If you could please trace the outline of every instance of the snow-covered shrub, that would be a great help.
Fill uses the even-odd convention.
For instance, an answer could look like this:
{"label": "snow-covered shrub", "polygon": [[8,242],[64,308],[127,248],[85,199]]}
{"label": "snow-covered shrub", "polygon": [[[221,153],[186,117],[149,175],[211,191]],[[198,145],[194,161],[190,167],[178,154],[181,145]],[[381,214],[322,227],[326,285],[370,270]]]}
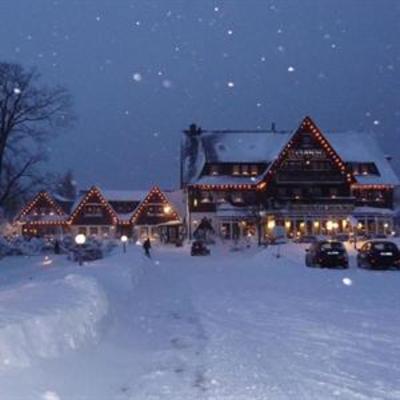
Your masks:
{"label": "snow-covered shrub", "polygon": [[0,257],[3,257],[11,254],[11,251],[12,247],[9,241],[2,236],[0,236]]}

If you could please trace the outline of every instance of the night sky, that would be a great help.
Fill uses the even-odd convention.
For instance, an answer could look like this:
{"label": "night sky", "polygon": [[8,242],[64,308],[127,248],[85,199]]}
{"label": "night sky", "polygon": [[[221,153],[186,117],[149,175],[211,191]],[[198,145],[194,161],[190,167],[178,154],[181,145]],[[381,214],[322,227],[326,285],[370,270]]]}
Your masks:
{"label": "night sky", "polygon": [[398,146],[400,134],[400,0],[294,0],[290,1],[242,0],[0,0],[0,59],[38,67],[46,83],[61,83],[71,91],[78,120],[74,127],[50,142],[50,167],[55,170],[73,168],[80,188],[96,183],[106,188],[121,189],[146,188],[155,183],[167,188],[179,185],[179,144],[182,130],[194,121],[205,128],[269,128],[273,120],[279,129],[294,129],[305,114],[311,115],[322,130],[373,130],[381,137],[384,149],[395,157],[396,168],[400,166],[400,150]]}

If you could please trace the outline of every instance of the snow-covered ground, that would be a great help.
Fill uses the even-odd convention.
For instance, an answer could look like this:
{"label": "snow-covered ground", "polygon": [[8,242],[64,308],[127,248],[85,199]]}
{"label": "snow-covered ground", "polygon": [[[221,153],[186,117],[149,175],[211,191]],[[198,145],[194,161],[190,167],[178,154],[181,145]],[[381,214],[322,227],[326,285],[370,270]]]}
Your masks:
{"label": "snow-covered ground", "polygon": [[188,248],[155,249],[152,262],[144,258],[139,247],[130,246],[127,253],[117,252],[108,258],[79,267],[60,256],[23,258],[19,256],[0,260],[0,400],[142,400],[169,399],[250,400],[400,399],[400,271],[375,272],[356,269],[352,254],[352,266],[348,271],[310,269],[304,267],[304,246],[289,244],[281,247],[281,258],[276,258],[276,247],[260,250],[255,248],[233,253],[226,247],[213,248],[210,257],[190,257]]}

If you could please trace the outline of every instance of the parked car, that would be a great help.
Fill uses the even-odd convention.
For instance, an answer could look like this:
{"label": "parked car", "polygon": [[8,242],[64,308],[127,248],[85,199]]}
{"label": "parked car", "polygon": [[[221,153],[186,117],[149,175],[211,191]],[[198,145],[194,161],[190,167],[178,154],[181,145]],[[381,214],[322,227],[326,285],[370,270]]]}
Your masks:
{"label": "parked car", "polygon": [[191,248],[191,256],[201,256],[208,255],[210,254],[210,250],[207,247],[204,241],[198,240],[197,240],[193,242]]}
{"label": "parked car", "polygon": [[362,268],[379,269],[387,269],[391,267],[396,267],[398,270],[400,267],[400,252],[396,244],[390,241],[380,240],[372,240],[367,242],[362,246],[357,255],[357,263],[358,267]]}
{"label": "parked car", "polygon": [[312,235],[301,235],[297,237],[294,240],[295,243],[302,243],[306,244],[313,243],[318,241],[318,239],[316,236]]}
{"label": "parked car", "polygon": [[347,233],[342,233],[338,234],[334,236],[334,240],[342,242],[350,241],[350,235]]}
{"label": "parked car", "polygon": [[309,249],[306,249],[305,264],[309,267],[325,267],[336,268],[334,267],[347,268],[349,267],[348,255],[344,246],[342,242],[338,241],[330,241],[326,240],[324,241],[319,241],[312,243]]}

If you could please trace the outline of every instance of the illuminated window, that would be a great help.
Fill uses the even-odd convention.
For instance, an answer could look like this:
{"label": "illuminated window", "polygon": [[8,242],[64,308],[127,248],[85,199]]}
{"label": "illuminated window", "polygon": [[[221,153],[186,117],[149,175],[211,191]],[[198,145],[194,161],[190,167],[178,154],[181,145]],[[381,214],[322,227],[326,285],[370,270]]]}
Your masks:
{"label": "illuminated window", "polygon": [[216,196],[217,200],[217,203],[222,204],[222,203],[226,203],[226,194],[223,192],[218,192]]}
{"label": "illuminated window", "polygon": [[233,165],[232,174],[235,175],[239,175],[240,173],[240,166],[236,164],[237,165]]}
{"label": "illuminated window", "polygon": [[299,199],[302,195],[302,189],[300,188],[294,188],[293,190],[293,194],[296,199]]}
{"label": "illuminated window", "polygon": [[236,192],[232,194],[232,202],[237,203],[243,203],[244,201],[243,196],[241,192]]}
{"label": "illuminated window", "polygon": [[219,175],[219,170],[218,165],[214,164],[210,166],[210,174],[214,176]]}
{"label": "illuminated window", "polygon": [[243,164],[241,169],[242,171],[242,175],[249,175],[249,166],[245,164]]}
{"label": "illuminated window", "polygon": [[337,188],[330,188],[329,190],[329,194],[331,198],[336,198],[338,194],[338,192]]}
{"label": "illuminated window", "polygon": [[251,175],[254,176],[258,175],[258,166],[256,165],[251,165]]}
{"label": "illuminated window", "polygon": [[369,171],[368,170],[368,165],[366,164],[361,164],[361,174],[364,175],[368,175]]}

